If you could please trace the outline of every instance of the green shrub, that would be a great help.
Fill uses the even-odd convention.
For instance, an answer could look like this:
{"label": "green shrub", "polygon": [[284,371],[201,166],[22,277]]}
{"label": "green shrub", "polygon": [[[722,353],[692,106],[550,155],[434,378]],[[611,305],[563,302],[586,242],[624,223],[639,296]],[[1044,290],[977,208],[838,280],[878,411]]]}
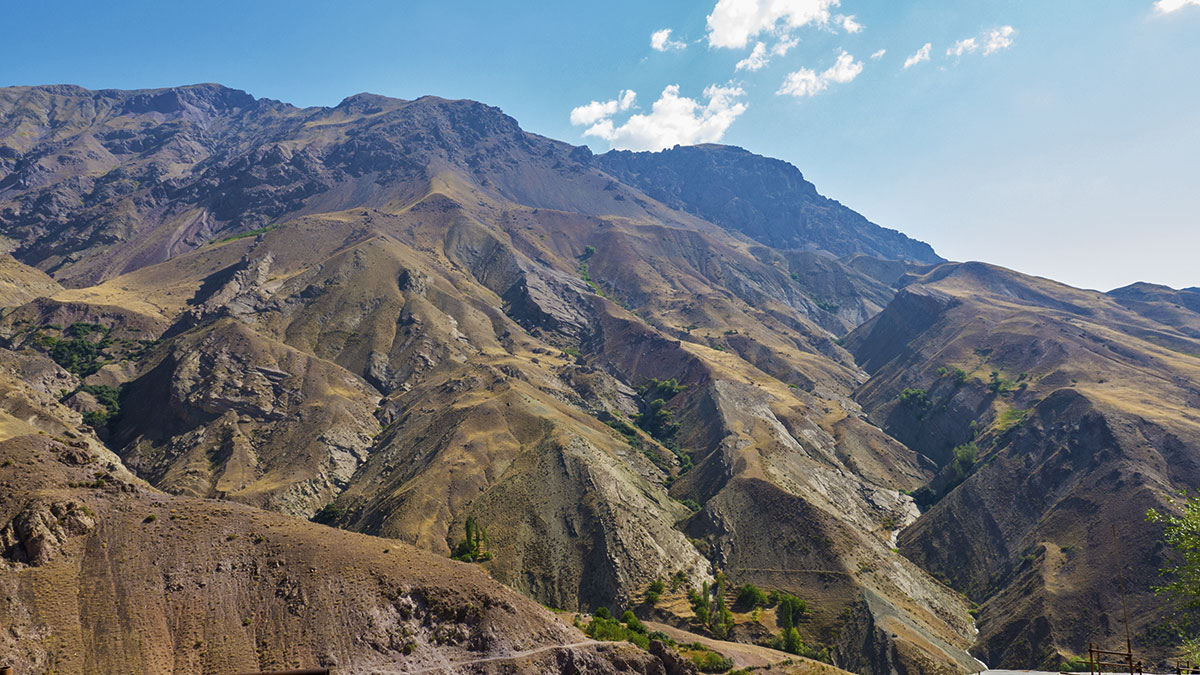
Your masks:
{"label": "green shrub", "polygon": [[998,395],[1005,395],[1016,389],[1016,383],[1012,381],[1003,378],[997,370],[990,373],[990,380],[987,388],[992,392]]}
{"label": "green shrub", "polygon": [[688,580],[688,576],[686,572],[682,570],[678,570],[671,576],[670,590],[675,591]]}
{"label": "green shrub", "polygon": [[956,386],[960,386],[966,382],[969,376],[967,372],[960,368],[948,366],[943,366],[938,368],[937,373],[940,377],[950,377],[953,379]]}
{"label": "green shrub", "polygon": [[[644,649],[648,649],[650,638],[645,633],[644,625],[633,616],[633,619],[641,630],[635,630],[630,626],[623,625],[620,621],[612,618],[607,608],[603,607],[597,609],[592,619],[583,630],[592,639],[603,641],[628,641]],[[632,613],[627,611],[626,616],[632,616]]]}
{"label": "green shrub", "polygon": [[1092,668],[1089,662],[1081,657],[1072,657],[1063,661],[1058,668],[1060,672],[1091,672]]}
{"label": "green shrub", "polygon": [[920,388],[905,388],[899,395],[899,401],[901,405],[910,408],[919,413],[922,413],[932,406],[927,390]]}
{"label": "green shrub", "polygon": [[626,610],[621,617],[621,621],[631,630],[635,632],[644,634],[648,632],[646,628],[631,610]]}
{"label": "green shrub", "polygon": [[706,650],[700,654],[694,655],[691,660],[701,672],[708,673],[724,673],[733,668],[734,664],[733,660],[715,652]]}
{"label": "green shrub", "polygon": [[955,447],[953,450],[953,465],[958,472],[963,475],[967,474],[977,461],[978,457],[978,447],[973,441]]}
{"label": "green shrub", "polygon": [[676,384],[674,379],[663,381],[653,380],[639,389],[645,399],[650,399],[646,406],[645,412],[635,415],[635,423],[657,440],[664,441],[674,436],[680,428],[679,424],[672,421],[672,412],[664,407],[667,401],[684,388]]}
{"label": "green shrub", "polygon": [[768,601],[767,593],[761,589],[751,584],[744,584],[739,590],[737,601],[738,606],[748,608],[762,607],[767,605]]}
{"label": "green shrub", "polygon": [[330,525],[340,520],[345,514],[344,510],[332,502],[330,502],[316,513],[311,519],[313,522]]}

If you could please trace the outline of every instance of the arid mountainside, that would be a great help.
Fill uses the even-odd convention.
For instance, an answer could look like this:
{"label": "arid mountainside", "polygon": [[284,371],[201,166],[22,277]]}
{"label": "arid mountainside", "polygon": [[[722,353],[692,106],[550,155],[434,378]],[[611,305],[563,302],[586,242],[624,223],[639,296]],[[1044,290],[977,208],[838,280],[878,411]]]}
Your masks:
{"label": "arid mountainside", "polygon": [[[1118,513],[1150,547],[1149,530],[1134,513],[1172,489],[1194,484],[1196,376],[1187,304],[1166,293],[1104,296],[980,265],[945,264],[928,246],[876,225],[818,193],[793,166],[722,146],[601,155],[525,132],[501,111],[476,102],[353,96],[335,107],[301,109],[212,85],[134,92],[48,87],[0,89],[0,235],[13,256],[1,268],[0,363],[41,364],[42,397],[11,417],[68,409],[93,431],[75,431],[137,490],[108,491],[103,505],[133,518],[155,499],[240,522],[287,523],[306,541],[346,552],[304,578],[318,585],[386,560],[380,545],[434,571],[473,569],[444,559],[472,548],[465,532],[486,531],[482,567],[497,581],[545,605],[566,610],[640,609],[652,581],[677,578],[696,590],[720,577],[794,595],[808,603],[799,636],[839,666],[860,673],[965,672],[978,667],[969,650],[1004,663],[1030,665],[1077,652],[1086,610],[1051,605],[1051,592],[1112,604],[1114,589],[1097,582],[1100,556],[1030,587],[1030,550],[1071,544],[1080,530],[1098,535]],[[1025,506],[988,502],[1029,483],[1028,469],[1095,420],[1115,428],[1136,422],[1170,469],[1139,455],[1119,508],[1078,511],[1075,531],[1054,527],[1068,507],[1042,496]],[[1075,480],[1107,481],[1138,444],[1120,439],[1086,471],[1056,469],[1057,495],[1097,498]],[[495,619],[503,650],[530,649],[528,628]],[[249,526],[228,544],[247,565],[257,552]],[[589,669],[646,656],[586,651]],[[340,651],[339,663],[373,665],[375,656]],[[1000,536],[982,536],[987,518],[1003,523]],[[974,438],[978,461],[955,460]],[[1029,643],[1025,652],[1000,645],[1011,635]],[[971,600],[982,604],[979,633],[969,612]],[[26,429],[12,443],[48,442]],[[346,620],[351,635],[377,630]],[[218,601],[242,602],[247,586]]]}
{"label": "arid mountainside", "polygon": [[[1168,498],[1200,482],[1200,342],[1186,332],[1187,320],[1177,328],[1152,321],[1145,301],[1134,302],[1128,292],[1094,293],[978,263],[944,265],[923,276],[909,277],[890,307],[850,335],[846,343],[873,376],[857,397],[887,432],[943,466],[936,479],[917,498],[933,507],[900,536],[901,552],[979,603],[980,657],[993,666],[1057,665],[1060,653],[1086,654],[1088,641],[1121,644],[1124,638],[1112,528],[1116,524],[1136,651],[1161,657],[1165,654],[1159,624],[1164,605],[1150,591],[1165,560],[1154,526],[1144,522],[1148,508],[1169,509]],[[1173,304],[1174,316],[1189,311]]]}
{"label": "arid mountainside", "polygon": [[459,666],[463,671],[486,672],[518,666],[542,672],[663,673],[663,662],[629,645],[596,645],[533,602],[491,580],[479,569],[422,552],[402,543],[345,532],[233,503],[164,495],[128,473],[91,432],[78,413],[57,402],[57,391],[75,377],[43,356],[4,352],[0,367],[0,629],[0,652],[17,673],[70,672],[230,672],[333,666],[346,674]]}

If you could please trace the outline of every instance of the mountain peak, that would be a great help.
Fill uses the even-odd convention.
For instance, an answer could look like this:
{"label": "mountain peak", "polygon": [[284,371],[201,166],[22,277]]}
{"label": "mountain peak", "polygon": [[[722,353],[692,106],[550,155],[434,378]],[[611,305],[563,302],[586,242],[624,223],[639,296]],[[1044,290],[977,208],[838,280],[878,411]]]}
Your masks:
{"label": "mountain peak", "polygon": [[202,83],[193,85],[158,89],[138,90],[124,92],[117,90],[102,90],[98,95],[116,94],[125,100],[123,111],[129,114],[155,112],[165,114],[177,114],[187,117],[220,115],[240,109],[252,108],[259,100],[244,91],[213,83]]}
{"label": "mountain peak", "polygon": [[681,209],[776,248],[812,250],[839,257],[863,253],[877,257],[923,263],[943,262],[929,245],[880,226],[834,200],[822,196],[794,165],[784,161],[761,156],[735,146],[707,144],[692,146],[679,146],[657,152],[612,151],[594,158],[595,165],[625,183],[633,185],[670,206]]}

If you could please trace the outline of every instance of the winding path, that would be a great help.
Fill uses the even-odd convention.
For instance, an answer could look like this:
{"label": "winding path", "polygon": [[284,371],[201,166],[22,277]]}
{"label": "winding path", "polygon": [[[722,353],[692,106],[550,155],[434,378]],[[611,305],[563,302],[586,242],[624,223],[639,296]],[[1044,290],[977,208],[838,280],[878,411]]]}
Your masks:
{"label": "winding path", "polygon": [[550,645],[504,655],[454,662],[445,665],[428,667],[412,670],[397,671],[411,674],[444,672],[467,666],[485,663],[519,659],[545,652],[561,649],[572,649],[603,644],[594,640],[586,640],[574,643]]}

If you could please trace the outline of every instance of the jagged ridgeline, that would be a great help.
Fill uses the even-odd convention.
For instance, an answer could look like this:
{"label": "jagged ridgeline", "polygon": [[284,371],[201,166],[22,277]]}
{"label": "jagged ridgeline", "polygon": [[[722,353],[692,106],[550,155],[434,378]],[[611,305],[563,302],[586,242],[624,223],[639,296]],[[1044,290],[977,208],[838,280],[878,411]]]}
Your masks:
{"label": "jagged ridgeline", "polygon": [[[824,197],[791,165],[720,145],[601,155],[529,133],[498,110],[476,102],[355,95],[333,108],[297,108],[214,85],[143,91],[90,91],[70,86],[0,88],[0,243],[0,389],[0,582],[10,605],[0,615],[0,650],[27,670],[111,671],[117,654],[139,666],[249,670],[324,664],[356,672],[399,662],[418,667],[502,657],[542,670],[663,672],[690,660],[711,669],[790,658],[802,673],[820,659],[855,673],[962,672],[978,668],[973,652],[995,665],[1054,667],[1120,628],[1088,617],[1117,601],[1103,536],[1113,519],[1126,528],[1135,648],[1162,655],[1171,645],[1153,630],[1157,531],[1141,517],[1173,490],[1196,485],[1199,319],[1190,292],[1144,286],[1100,295],[978,264],[945,263],[932,249]],[[595,616],[575,622],[537,605]],[[43,594],[48,579],[77,603]],[[595,647],[587,636],[634,643]]]}

